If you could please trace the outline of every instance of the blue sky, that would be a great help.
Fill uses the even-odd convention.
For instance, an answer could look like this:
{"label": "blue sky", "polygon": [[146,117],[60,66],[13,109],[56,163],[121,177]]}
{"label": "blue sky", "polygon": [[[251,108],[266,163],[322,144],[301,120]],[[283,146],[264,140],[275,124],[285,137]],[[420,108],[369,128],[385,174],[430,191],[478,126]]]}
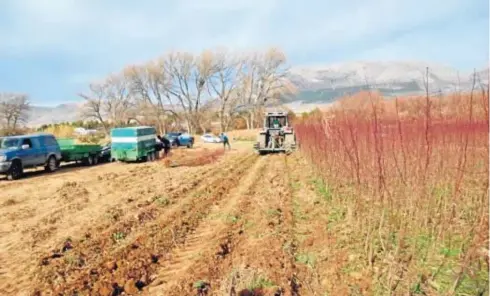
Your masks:
{"label": "blue sky", "polygon": [[184,50],[198,52],[203,49],[224,46],[234,49],[262,49],[268,46],[280,46],[287,54],[291,65],[322,64],[364,60],[414,60],[440,63],[464,70],[488,67],[489,29],[489,9],[487,0],[336,0],[332,1],[308,0],[236,0],[232,1],[162,0],[2,0],[0,6],[0,91],[28,92],[34,105],[51,105],[78,100],[76,94],[86,89],[88,84],[129,64],[142,62],[160,55],[169,50]]}

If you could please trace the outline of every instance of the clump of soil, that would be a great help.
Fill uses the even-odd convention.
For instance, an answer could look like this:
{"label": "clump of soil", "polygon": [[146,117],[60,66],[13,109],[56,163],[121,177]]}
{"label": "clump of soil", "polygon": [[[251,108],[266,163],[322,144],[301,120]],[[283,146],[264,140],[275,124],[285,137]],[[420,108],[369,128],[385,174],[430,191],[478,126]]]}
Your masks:
{"label": "clump of soil", "polygon": [[2,206],[10,206],[14,205],[18,203],[18,201],[12,198],[7,199],[4,203],[3,201]]}
{"label": "clump of soil", "polygon": [[268,278],[266,273],[260,270],[242,266],[233,271],[229,276],[221,281],[220,294],[225,295],[252,296],[270,296],[283,295],[283,289],[279,287]]}
{"label": "clump of soil", "polygon": [[88,190],[79,183],[75,181],[66,181],[68,182],[64,182],[62,186],[57,190],[57,193],[62,199],[71,198],[85,197],[89,194]]}
{"label": "clump of soil", "polygon": [[194,284],[194,288],[195,287],[197,291],[197,295],[200,296],[204,296],[208,295],[209,292],[211,287],[209,283],[205,281],[198,281],[198,282]]}
{"label": "clump of soil", "polygon": [[204,149],[204,150],[196,152],[183,155],[173,155],[172,157],[166,158],[163,161],[166,167],[174,167],[185,166],[187,167],[200,166],[212,163],[216,161],[224,154],[224,150],[218,149],[220,150],[214,150]]}

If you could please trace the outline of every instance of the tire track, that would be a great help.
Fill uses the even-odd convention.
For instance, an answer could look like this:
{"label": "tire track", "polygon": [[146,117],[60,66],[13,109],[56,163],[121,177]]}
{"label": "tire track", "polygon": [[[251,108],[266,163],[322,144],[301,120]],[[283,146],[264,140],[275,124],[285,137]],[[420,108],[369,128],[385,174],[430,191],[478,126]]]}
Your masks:
{"label": "tire track", "polygon": [[[239,242],[233,253],[234,257],[227,271],[221,275],[226,277],[220,279],[220,295],[227,294],[234,295],[233,290],[237,293],[244,288],[250,287],[251,282],[243,282],[243,278],[251,278],[250,274],[255,274],[252,278],[257,290],[265,295],[300,295],[296,282],[296,268],[294,262],[294,253],[295,247],[292,234],[294,226],[292,211],[292,197],[287,172],[286,155],[279,154],[270,156],[268,174],[263,178],[262,183],[257,185],[251,193],[251,199],[246,216],[247,221],[252,221],[255,225],[243,225],[246,235],[243,240]],[[256,284],[261,282],[261,286]]]}
{"label": "tire track", "polygon": [[171,262],[160,271],[154,286],[150,287],[150,291],[149,295],[174,295],[175,289],[184,284],[188,281],[188,276],[192,273],[191,269],[205,256],[226,256],[230,251],[230,244],[229,231],[239,217],[232,214],[237,207],[247,195],[248,191],[262,178],[266,165],[266,158],[260,158],[254,165],[244,176],[240,178],[238,188],[229,194],[220,202],[214,205],[212,211],[208,214],[209,219],[204,220],[194,232],[187,238],[182,246],[175,249],[172,255]]}
{"label": "tire track", "polygon": [[[102,246],[95,247],[92,251],[99,251],[101,255],[86,254],[82,248],[79,252],[71,252],[72,256],[78,257],[78,261],[83,260],[82,266],[56,266],[48,276],[55,276],[54,279],[39,277],[40,290],[52,290],[56,293],[73,293],[87,291],[98,294],[107,295],[116,291],[129,283],[128,290],[132,285],[133,290],[136,282],[146,286],[154,280],[154,274],[157,269],[162,257],[175,247],[177,241],[184,240],[188,233],[193,230],[209,211],[212,203],[223,198],[231,188],[238,184],[233,178],[242,174],[256,161],[257,157],[253,155],[247,155],[242,158],[238,158],[235,162],[224,162],[224,168],[215,169],[215,176],[210,180],[199,185],[196,190],[189,191],[186,197],[178,201],[176,205],[161,215],[153,219],[138,231],[139,235],[136,235],[124,245],[114,250],[107,250]],[[53,282],[60,283],[53,286]]]}
{"label": "tire track", "polygon": [[[344,295],[350,290],[349,284],[339,276],[344,260],[356,260],[355,255],[348,259],[343,250],[336,247],[336,236],[330,230],[332,207],[331,202],[332,194],[326,186],[318,180],[312,166],[299,155],[294,155],[288,162],[291,184],[293,188],[293,200],[295,223],[295,240],[297,244],[296,252],[298,260],[297,264],[299,281],[302,287],[302,293],[309,295]],[[364,287],[368,286],[362,281],[357,280],[356,284],[360,284]]]}
{"label": "tire track", "polygon": [[[291,248],[293,220],[291,205],[291,195],[285,170],[286,164],[284,155],[272,155],[260,157],[266,164],[266,168],[256,182],[249,187],[248,193],[239,203],[236,211],[240,217],[239,222],[228,228],[226,233],[220,241],[215,242],[214,249],[219,252],[207,252],[202,260],[196,260],[192,268],[188,269],[188,274],[169,290],[167,294],[153,294],[157,295],[191,295],[196,292],[193,283],[204,281],[211,285],[209,295],[238,295],[242,290],[258,283],[267,284],[256,288],[260,289],[264,295],[300,295],[295,284],[295,270],[293,254],[283,246]],[[223,256],[223,244],[228,254]],[[256,295],[263,295],[256,291]]]}

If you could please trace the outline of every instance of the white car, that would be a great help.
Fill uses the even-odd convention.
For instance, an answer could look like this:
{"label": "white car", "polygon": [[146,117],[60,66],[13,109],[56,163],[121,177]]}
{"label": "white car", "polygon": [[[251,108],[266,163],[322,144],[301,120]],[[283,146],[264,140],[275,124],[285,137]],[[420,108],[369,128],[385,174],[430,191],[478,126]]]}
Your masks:
{"label": "white car", "polygon": [[205,134],[201,136],[201,140],[206,143],[218,143],[222,142],[221,138],[218,137],[212,134]]}

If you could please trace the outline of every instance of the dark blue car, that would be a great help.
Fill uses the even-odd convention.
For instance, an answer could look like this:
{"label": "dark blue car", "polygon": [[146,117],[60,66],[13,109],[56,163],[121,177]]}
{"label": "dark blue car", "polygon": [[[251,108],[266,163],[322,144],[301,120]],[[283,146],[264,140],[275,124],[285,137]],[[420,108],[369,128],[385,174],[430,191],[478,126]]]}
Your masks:
{"label": "dark blue car", "polygon": [[194,143],[194,137],[186,133],[178,132],[170,132],[165,135],[165,139],[166,137],[170,142],[171,146],[174,147],[185,146],[189,148],[192,148]]}
{"label": "dark blue car", "polygon": [[6,137],[0,138],[0,174],[7,175],[8,180],[15,180],[21,178],[25,168],[33,168],[43,166],[47,172],[51,172],[58,169],[61,159],[61,153],[59,145],[54,136],[50,134],[35,134],[31,135],[27,135]]}

